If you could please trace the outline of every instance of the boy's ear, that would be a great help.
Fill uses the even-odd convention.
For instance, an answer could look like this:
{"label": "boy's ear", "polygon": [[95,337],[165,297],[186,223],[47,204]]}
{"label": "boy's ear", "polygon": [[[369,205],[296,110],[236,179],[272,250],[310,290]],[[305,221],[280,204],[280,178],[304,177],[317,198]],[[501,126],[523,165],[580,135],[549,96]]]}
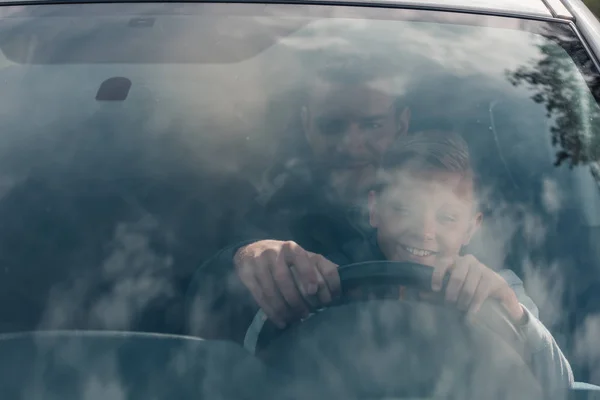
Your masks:
{"label": "boy's ear", "polygon": [[477,212],[473,217],[470,223],[469,229],[463,243],[463,247],[469,244],[471,240],[474,235],[479,229],[481,226],[483,219],[483,215],[481,212]]}
{"label": "boy's ear", "polygon": [[378,227],[378,223],[377,200],[377,196],[375,192],[376,191],[371,190],[369,193],[368,199],[369,217],[369,222],[372,228],[376,228]]}

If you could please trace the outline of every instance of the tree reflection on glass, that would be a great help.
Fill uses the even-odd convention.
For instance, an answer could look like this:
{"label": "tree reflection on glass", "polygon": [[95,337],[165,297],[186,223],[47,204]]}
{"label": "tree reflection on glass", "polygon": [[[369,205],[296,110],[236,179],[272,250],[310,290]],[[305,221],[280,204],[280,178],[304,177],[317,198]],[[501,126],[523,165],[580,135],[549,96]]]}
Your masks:
{"label": "tree reflection on glass", "polygon": [[533,91],[532,100],[545,106],[548,118],[552,121],[551,132],[553,146],[557,147],[555,165],[559,166],[567,162],[570,167],[591,163],[593,172],[596,168],[595,163],[600,157],[600,138],[597,133],[600,127],[600,110],[594,97],[599,98],[600,92],[600,77],[596,71],[592,61],[586,53],[579,40],[568,27],[553,27],[544,33],[544,40],[538,45],[539,57],[532,58],[529,64],[520,67],[513,71],[507,71],[507,77],[514,86],[525,85]]}

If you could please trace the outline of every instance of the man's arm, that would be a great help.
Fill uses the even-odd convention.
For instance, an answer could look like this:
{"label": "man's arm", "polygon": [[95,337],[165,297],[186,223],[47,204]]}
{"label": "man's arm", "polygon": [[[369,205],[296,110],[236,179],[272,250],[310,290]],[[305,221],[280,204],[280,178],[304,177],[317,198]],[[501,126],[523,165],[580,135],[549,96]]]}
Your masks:
{"label": "man's arm", "polygon": [[534,302],[526,293],[522,282],[512,270],[502,270],[498,272],[507,282],[514,291],[524,309],[526,316],[524,323],[519,327],[525,338],[527,346],[531,354],[532,370],[538,379],[550,393],[568,388],[572,386],[574,380],[571,366],[559,347],[552,335],[538,318],[538,309]]}
{"label": "man's arm", "polygon": [[186,333],[208,339],[232,340],[242,344],[244,334],[258,308],[248,291],[241,282],[235,272],[233,261],[234,255],[240,248],[256,241],[256,239],[242,241],[224,248],[202,264],[195,272],[189,285],[186,297]]}

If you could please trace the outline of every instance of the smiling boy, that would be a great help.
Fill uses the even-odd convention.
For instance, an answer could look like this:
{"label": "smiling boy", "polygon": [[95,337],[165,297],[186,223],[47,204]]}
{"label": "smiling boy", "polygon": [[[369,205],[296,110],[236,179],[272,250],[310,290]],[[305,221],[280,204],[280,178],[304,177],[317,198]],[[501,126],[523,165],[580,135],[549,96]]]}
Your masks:
{"label": "smiling boy", "polygon": [[502,305],[515,326],[521,330],[532,355],[532,369],[540,381],[550,390],[561,389],[570,386],[573,380],[570,366],[551,334],[537,318],[537,307],[525,292],[522,282],[512,271],[506,269],[496,272],[480,262],[472,255],[462,255],[463,250],[482,224],[482,216],[478,208],[476,180],[471,164],[467,145],[460,135],[449,132],[426,131],[401,138],[382,161],[377,187],[369,195],[369,207],[370,223],[375,232],[372,237],[360,242],[347,243],[342,253],[328,257],[339,265],[381,259],[422,264],[433,268],[432,291],[440,293],[444,276],[448,273],[450,277],[444,295],[444,300],[471,315],[477,312],[486,299],[495,299]]}

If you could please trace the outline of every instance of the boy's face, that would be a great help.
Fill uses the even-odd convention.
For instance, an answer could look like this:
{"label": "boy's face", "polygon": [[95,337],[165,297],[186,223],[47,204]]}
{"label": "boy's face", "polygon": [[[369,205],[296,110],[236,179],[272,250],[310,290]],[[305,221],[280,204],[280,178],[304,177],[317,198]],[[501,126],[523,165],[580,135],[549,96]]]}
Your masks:
{"label": "boy's face", "polygon": [[377,229],[377,238],[379,246],[388,260],[413,262],[430,266],[448,265],[456,259],[462,246],[467,245],[481,222],[481,214],[475,211],[473,184],[472,180],[457,173],[442,171],[420,171],[408,168],[395,171],[390,174],[389,185],[379,194],[371,193],[369,200],[371,225]]}

